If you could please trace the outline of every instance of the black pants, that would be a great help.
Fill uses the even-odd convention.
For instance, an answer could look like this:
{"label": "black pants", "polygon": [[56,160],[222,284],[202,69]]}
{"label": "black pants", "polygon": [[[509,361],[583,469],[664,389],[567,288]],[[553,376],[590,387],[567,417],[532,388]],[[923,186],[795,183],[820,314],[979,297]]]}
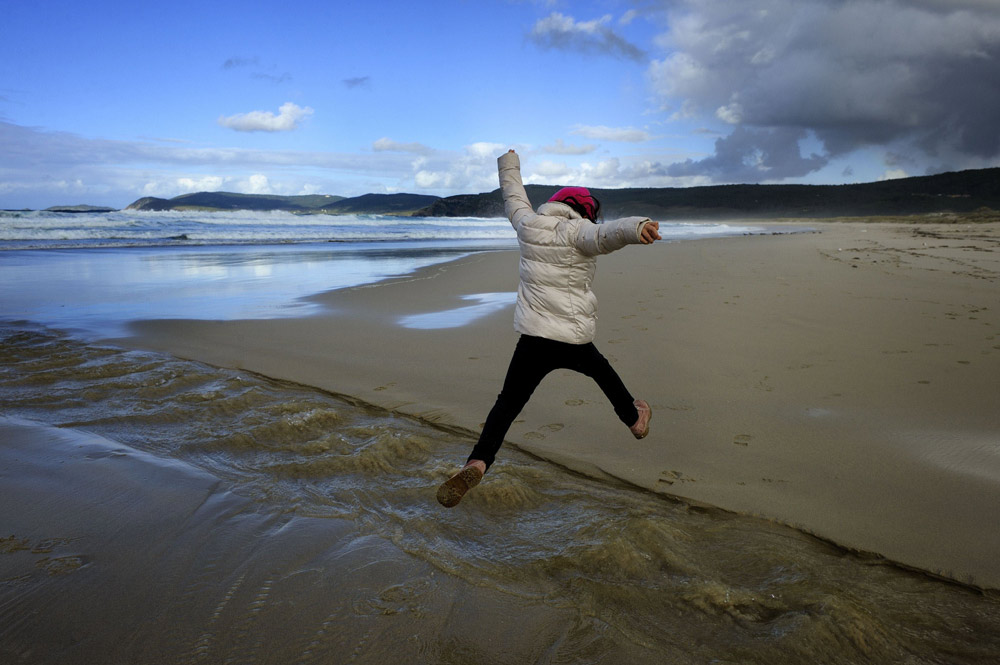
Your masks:
{"label": "black pants", "polygon": [[633,398],[611,365],[592,343],[577,345],[522,334],[517,344],[500,394],[489,414],[480,437],[469,458],[481,460],[490,468],[509,428],[543,378],[555,369],[570,369],[594,379],[610,401],[620,420],[627,426],[632,426],[638,419],[638,413],[633,403]]}

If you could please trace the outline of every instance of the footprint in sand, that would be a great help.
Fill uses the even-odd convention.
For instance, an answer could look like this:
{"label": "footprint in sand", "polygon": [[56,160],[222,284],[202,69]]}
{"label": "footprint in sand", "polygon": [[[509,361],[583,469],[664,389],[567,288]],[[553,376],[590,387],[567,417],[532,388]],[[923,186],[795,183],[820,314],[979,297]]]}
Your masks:
{"label": "footprint in sand", "polygon": [[587,400],[579,399],[571,399],[564,402],[567,406],[581,406],[587,404]]}
{"label": "footprint in sand", "polygon": [[382,391],[387,390],[395,386],[395,382],[390,382],[385,385],[374,388],[373,390],[377,392],[378,391]]}
{"label": "footprint in sand", "polygon": [[748,446],[751,440],[752,440],[752,436],[748,434],[740,434],[735,436],[733,442],[735,445]]}
{"label": "footprint in sand", "polygon": [[680,482],[684,483],[691,482],[696,482],[696,479],[686,476],[681,472],[674,470],[667,471],[663,471],[658,481],[672,486],[676,482]]}
{"label": "footprint in sand", "polygon": [[537,428],[541,431],[528,432],[523,436],[527,439],[544,439],[546,435],[541,432],[557,432],[566,427],[561,423],[552,423]]}

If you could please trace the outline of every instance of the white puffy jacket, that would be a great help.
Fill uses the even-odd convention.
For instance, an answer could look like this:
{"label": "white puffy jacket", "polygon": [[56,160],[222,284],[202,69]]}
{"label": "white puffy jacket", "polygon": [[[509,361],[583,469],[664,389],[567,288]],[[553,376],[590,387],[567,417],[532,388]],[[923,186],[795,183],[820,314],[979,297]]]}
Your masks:
{"label": "white puffy jacket", "polygon": [[652,220],[644,217],[629,217],[596,224],[582,217],[568,205],[557,202],[548,202],[540,206],[536,213],[531,207],[521,179],[519,159],[516,153],[509,152],[498,158],[499,176],[506,214],[516,231],[520,248],[519,283],[515,313],[515,330],[521,333],[576,344],[592,342],[596,334],[597,298],[591,290],[596,270],[596,256],[620,249],[628,244],[639,244],[642,226]]}

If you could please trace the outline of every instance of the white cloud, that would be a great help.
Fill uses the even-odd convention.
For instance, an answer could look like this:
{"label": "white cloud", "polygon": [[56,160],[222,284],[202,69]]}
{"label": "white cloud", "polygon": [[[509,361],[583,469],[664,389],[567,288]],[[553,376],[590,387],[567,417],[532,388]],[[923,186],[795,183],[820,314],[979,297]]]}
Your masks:
{"label": "white cloud", "polygon": [[[119,141],[86,138],[66,132],[52,132],[0,121],[0,208],[43,208],[53,205],[79,202],[122,207],[142,196],[170,197],[190,191],[226,189],[230,191],[250,191],[252,175],[266,174],[271,191],[280,194],[298,194],[306,183],[311,183],[319,192],[349,196],[371,192],[414,191],[412,155],[387,152],[363,152],[351,153],[285,150],[265,150],[226,147],[210,148],[187,145],[165,145],[148,141]],[[450,153],[440,159],[442,164],[459,159],[461,155]]]}
{"label": "white cloud", "polygon": [[615,128],[604,126],[590,126],[577,124],[573,128],[570,133],[592,139],[622,142],[642,142],[651,140],[653,137],[647,131],[630,127],[624,128]]}
{"label": "white cloud", "polygon": [[619,175],[621,165],[619,158],[613,158],[599,162],[592,166],[588,165],[587,174],[595,180],[602,182],[614,181]]}
{"label": "white cloud", "polygon": [[287,102],[280,107],[277,115],[268,111],[255,111],[227,116],[220,116],[218,124],[238,131],[247,132],[263,131],[270,132],[290,131],[298,128],[300,121],[312,114],[314,109],[308,107],[302,108],[291,102]]}
{"label": "white cloud", "polygon": [[477,158],[491,158],[495,159],[508,150],[508,147],[498,143],[478,142],[469,145],[465,147],[466,153],[472,157]]}
{"label": "white cloud", "polygon": [[904,178],[908,177],[908,174],[905,170],[896,168],[898,169],[887,169],[879,178],[880,181],[890,180]]}
{"label": "white cloud", "polygon": [[394,141],[386,137],[383,137],[373,142],[372,149],[377,152],[395,152],[421,154],[431,152],[431,148],[417,142],[405,143]]}
{"label": "white cloud", "polygon": [[176,185],[179,190],[184,193],[206,191],[219,191],[223,188],[224,178],[216,176],[207,176],[199,178],[177,178]]}
{"label": "white cloud", "polygon": [[424,189],[437,189],[439,188],[450,189],[454,182],[454,175],[446,172],[439,172],[423,170],[419,170],[414,175],[414,181],[417,186]]}
{"label": "white cloud", "polygon": [[264,174],[253,174],[249,179],[247,183],[241,189],[242,193],[261,194],[269,194],[273,193],[269,180]]}
{"label": "white cloud", "polygon": [[527,37],[542,48],[580,52],[588,54],[597,53],[639,61],[645,59],[646,53],[620,35],[611,27],[612,17],[608,15],[589,21],[577,21],[571,17],[554,11],[548,17],[538,20]]}
{"label": "white cloud", "polygon": [[639,15],[639,11],[635,9],[631,9],[626,11],[619,20],[619,24],[624,26],[628,25],[634,21]]}
{"label": "white cloud", "polygon": [[522,170],[525,182],[531,184],[582,186],[594,188],[651,187],[682,187],[710,184],[710,179],[703,176],[673,176],[667,173],[668,165],[659,160],[645,159],[629,160],[627,163],[616,157],[594,162],[587,161],[572,165],[547,161],[535,162],[529,158],[522,156]]}
{"label": "white cloud", "polygon": [[720,107],[716,110],[715,115],[718,119],[728,124],[737,125],[741,123],[743,115],[743,108],[738,102],[734,101],[725,106]]}
{"label": "white cloud", "polygon": [[491,142],[477,142],[465,146],[461,152],[435,151],[431,154],[423,155],[412,163],[413,181],[416,186],[423,189],[441,192],[445,194],[474,193],[494,190],[498,185],[496,166],[496,159],[509,148],[505,145]]}
{"label": "white cloud", "polygon": [[533,166],[532,171],[533,175],[543,178],[554,179],[561,178],[572,172],[565,163],[559,163],[551,161],[543,161]]}
{"label": "white cloud", "polygon": [[562,139],[556,139],[554,144],[540,148],[540,152],[565,155],[581,155],[590,153],[596,150],[596,146],[592,144],[587,144],[579,146],[565,144]]}

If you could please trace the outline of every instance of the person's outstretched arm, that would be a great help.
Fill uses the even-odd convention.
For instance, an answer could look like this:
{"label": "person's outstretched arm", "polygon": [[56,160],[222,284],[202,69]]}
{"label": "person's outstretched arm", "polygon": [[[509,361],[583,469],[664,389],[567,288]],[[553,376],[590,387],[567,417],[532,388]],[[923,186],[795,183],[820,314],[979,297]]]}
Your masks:
{"label": "person's outstretched arm", "polygon": [[661,237],[658,232],[658,222],[654,222],[647,217],[628,217],[609,221],[599,224],[593,224],[589,222],[579,225],[574,240],[574,244],[581,253],[588,256],[596,256],[602,254],[607,254],[622,248],[629,244],[650,244]]}

